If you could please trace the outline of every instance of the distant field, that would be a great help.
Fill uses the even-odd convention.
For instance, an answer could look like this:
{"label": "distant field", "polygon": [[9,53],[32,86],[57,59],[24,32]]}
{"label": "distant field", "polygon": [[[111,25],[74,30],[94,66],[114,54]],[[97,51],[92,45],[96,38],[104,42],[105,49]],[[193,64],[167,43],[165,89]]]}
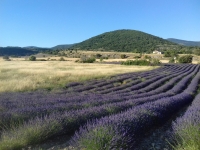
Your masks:
{"label": "distant field", "polygon": [[35,90],[40,88],[49,89],[49,90],[62,87],[70,82],[76,82],[83,81],[96,78],[106,77],[111,75],[132,72],[142,71],[154,69],[156,67],[124,66],[112,64],[88,64],[74,63],[74,61],[37,61],[33,62],[29,61],[21,61],[25,58],[19,58],[14,61],[4,61],[0,60],[0,81],[1,85],[0,88],[0,92],[17,91],[30,91]]}
{"label": "distant field", "polygon": [[[140,56],[140,54],[139,53],[123,52],[111,52],[93,51],[89,51],[77,50],[79,51],[74,51],[71,53],[68,52],[70,51],[62,51],[59,53],[63,53],[67,54],[67,56],[59,56],[55,55],[47,54],[40,53],[35,55],[38,61],[39,60],[43,60],[54,61],[58,60],[62,57],[66,60],[69,61],[74,61],[78,60],[80,56],[85,56],[92,57],[96,55],[96,54],[100,54],[105,57],[109,56],[109,59],[103,59],[104,62],[110,62],[125,61],[128,59],[134,60],[135,58],[135,56]],[[168,63],[170,58],[168,57],[164,57],[164,55],[162,54],[143,54],[143,58],[146,55],[160,60],[160,62],[164,63]],[[11,60],[17,61],[21,61],[28,60],[29,56],[24,56],[20,58],[16,58],[10,57]],[[196,64],[200,63],[200,56],[194,55],[193,54],[194,58],[192,63],[194,64]],[[124,59],[121,59],[121,55],[125,55],[128,57]],[[179,56],[182,56],[187,54],[179,54]],[[96,61],[100,61],[100,59],[96,59]],[[2,57],[0,57],[0,62],[2,59]]]}

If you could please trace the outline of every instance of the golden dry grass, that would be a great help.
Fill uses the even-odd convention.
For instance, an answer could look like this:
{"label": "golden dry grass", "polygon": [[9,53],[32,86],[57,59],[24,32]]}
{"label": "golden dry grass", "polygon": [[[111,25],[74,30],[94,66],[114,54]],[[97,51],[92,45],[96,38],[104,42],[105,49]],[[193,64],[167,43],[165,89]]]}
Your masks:
{"label": "golden dry grass", "polygon": [[110,64],[89,64],[75,63],[71,61],[32,61],[34,62],[28,61],[2,61],[2,58],[0,61],[0,92],[17,91],[29,91],[38,89],[42,88],[49,89],[55,89],[63,86],[70,82],[79,82],[91,79],[104,77],[116,74],[119,74],[129,72],[143,71],[153,69],[156,67],[144,66],[126,66]]}

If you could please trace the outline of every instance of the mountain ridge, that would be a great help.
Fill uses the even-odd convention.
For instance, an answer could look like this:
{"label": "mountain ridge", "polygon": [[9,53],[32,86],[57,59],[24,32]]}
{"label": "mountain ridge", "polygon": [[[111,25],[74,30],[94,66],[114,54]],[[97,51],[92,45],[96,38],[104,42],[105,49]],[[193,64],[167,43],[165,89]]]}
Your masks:
{"label": "mountain ridge", "polygon": [[74,45],[76,44],[60,44],[62,45],[57,45],[51,48],[51,49],[55,50],[60,49],[67,49],[73,46]]}
{"label": "mountain ridge", "polygon": [[188,46],[199,46],[200,48],[200,41],[191,41],[179,39],[173,38],[167,38],[166,40],[176,43],[181,45]]}

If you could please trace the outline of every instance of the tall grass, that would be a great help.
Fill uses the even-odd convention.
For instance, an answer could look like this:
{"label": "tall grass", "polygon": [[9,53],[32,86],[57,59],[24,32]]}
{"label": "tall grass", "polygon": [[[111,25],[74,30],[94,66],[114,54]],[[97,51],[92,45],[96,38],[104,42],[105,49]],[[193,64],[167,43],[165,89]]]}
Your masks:
{"label": "tall grass", "polygon": [[125,66],[110,64],[83,64],[66,61],[62,62],[63,61],[38,61],[34,62],[26,61],[0,61],[0,92],[21,91],[31,91],[42,88],[45,89],[50,89],[48,90],[59,88],[65,85],[70,82],[80,82],[96,78],[100,78],[116,74],[131,72],[143,71],[148,70],[154,69],[155,67],[140,66],[136,67],[131,66]]}
{"label": "tall grass", "polygon": [[200,124],[199,126],[191,125],[187,125],[187,127],[176,132],[175,145],[177,146],[172,146],[174,150],[200,150]]}
{"label": "tall grass", "polygon": [[44,117],[44,119],[42,120],[38,118],[38,121],[36,118],[36,121],[33,126],[31,121],[17,128],[13,126],[13,129],[1,133],[0,144],[0,150],[16,150],[21,149],[25,146],[32,144],[35,144],[42,141],[46,139],[46,137],[50,137],[56,133],[61,130],[62,126],[60,125],[59,120],[55,117],[47,118],[49,117]]}

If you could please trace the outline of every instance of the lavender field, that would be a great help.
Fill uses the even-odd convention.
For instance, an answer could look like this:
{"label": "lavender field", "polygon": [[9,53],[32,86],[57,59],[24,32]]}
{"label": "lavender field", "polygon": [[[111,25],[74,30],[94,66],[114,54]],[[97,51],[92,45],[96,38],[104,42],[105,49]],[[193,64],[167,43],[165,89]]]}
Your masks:
{"label": "lavender field", "polygon": [[[179,148],[184,144],[184,140],[182,140],[184,136],[188,137],[189,132],[182,132],[192,126],[199,132],[200,116],[200,98],[199,93],[200,65],[186,64],[174,64],[176,65],[167,64],[157,69],[143,72],[128,73],[117,75],[104,79],[96,79],[85,82],[75,82],[67,84],[65,88],[56,93],[51,93],[39,91],[36,92],[10,93],[9,92],[0,94],[0,150],[9,150],[26,148],[31,145],[35,145],[55,137],[64,136],[71,136],[70,140],[66,141],[72,149],[93,150],[136,150],[141,142],[145,137],[147,133],[165,125],[165,123],[174,118],[170,126],[171,138],[175,138],[171,149]],[[176,114],[182,112],[183,116],[176,118]],[[200,138],[200,135],[196,135],[197,142]],[[200,149],[197,145],[196,150]],[[146,147],[147,150],[152,148]]]}

